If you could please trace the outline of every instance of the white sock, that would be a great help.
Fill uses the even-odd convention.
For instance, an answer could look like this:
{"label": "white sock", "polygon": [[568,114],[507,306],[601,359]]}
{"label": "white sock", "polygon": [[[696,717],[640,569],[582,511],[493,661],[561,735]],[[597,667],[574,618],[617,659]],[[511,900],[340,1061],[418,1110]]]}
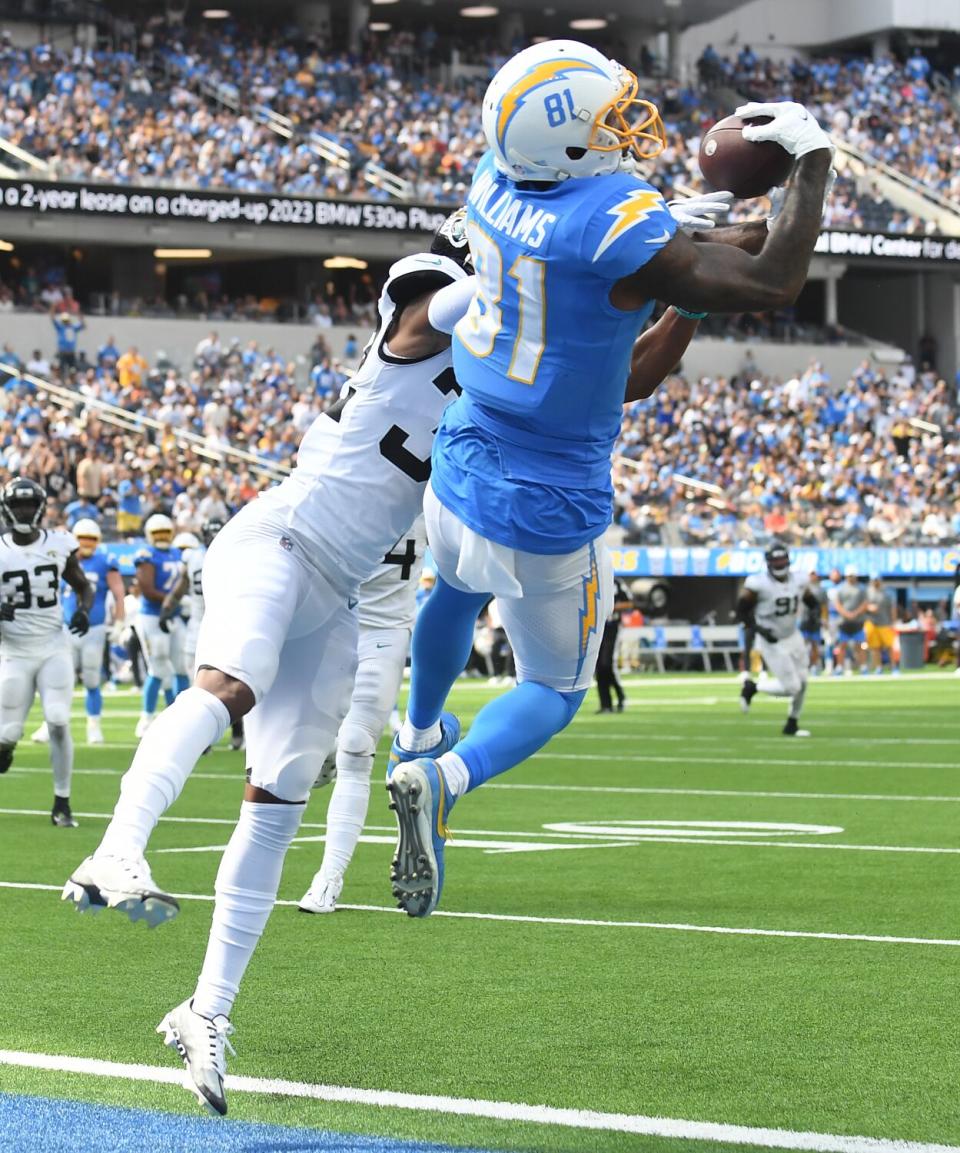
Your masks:
{"label": "white sock", "polygon": [[222,859],[216,880],[214,913],[204,962],[193,1000],[193,1011],[211,1019],[220,1014],[229,1016],[245,970],[260,939],[276,900],[285,854],[298,829],[305,810],[305,804],[277,804],[243,801],[238,822]]}
{"label": "white sock", "polygon": [[467,791],[469,784],[469,774],[466,764],[459,755],[451,751],[444,754],[438,759],[437,763],[442,770],[450,795],[455,798],[460,796]]}
{"label": "white sock", "polygon": [[73,741],[69,725],[60,725],[48,724],[51,763],[54,780],[54,795],[61,798],[69,798],[73,765]]}
{"label": "white sock", "polygon": [[807,685],[805,681],[799,692],[792,697],[789,717],[793,719],[798,719],[800,715],[803,706]]}
{"label": "white sock", "polygon": [[343,873],[349,865],[361,834],[369,803],[374,754],[350,754],[338,748],[336,760],[337,773],[326,817],[326,839],[321,871],[327,878],[334,872]]}
{"label": "white sock", "polygon": [[402,749],[411,752],[426,752],[438,744],[442,736],[442,731],[439,719],[431,726],[425,729],[419,729],[411,724],[408,713],[400,729],[399,742]]}
{"label": "white sock", "polygon": [[228,709],[216,696],[195,686],[184,691],[150,726],[138,747],[130,768],[122,779],[120,795],[111,821],[95,854],[99,856],[111,854],[125,857],[141,855],[160,816],[174,803],[204,749],[220,740],[230,723]]}

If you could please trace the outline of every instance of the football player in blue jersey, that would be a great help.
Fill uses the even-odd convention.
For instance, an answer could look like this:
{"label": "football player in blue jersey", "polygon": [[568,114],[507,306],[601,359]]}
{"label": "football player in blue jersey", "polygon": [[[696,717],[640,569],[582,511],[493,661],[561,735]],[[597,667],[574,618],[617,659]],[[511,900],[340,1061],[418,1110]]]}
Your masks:
{"label": "football player in blue jersey", "polygon": [[[477,166],[468,200],[467,233],[476,272],[476,291],[466,315],[455,327],[452,360],[462,394],[445,412],[436,436],[425,506],[430,546],[439,574],[436,588],[420,614],[413,637],[411,692],[406,719],[392,750],[388,787],[399,827],[391,880],[400,906],[415,917],[432,913],[441,893],[447,816],[456,798],[532,755],[572,720],[590,683],[612,595],[612,570],[602,539],[612,517],[611,451],[619,429],[637,339],[657,300],[669,304],[660,347],[686,344],[693,322],[708,311],[762,310],[790,305],[802,289],[819,230],[833,146],[808,110],[792,102],[746,105],[737,112],[769,120],[742,130],[748,140],[773,140],[796,157],[795,172],[772,223],[762,220],[686,237],[659,192],[636,174],[636,164],[659,155],[665,140],[656,107],[637,98],[637,77],[593,48],[571,41],[551,41],[528,48],[507,62],[489,83],[481,113],[489,150]],[[443,706],[450,687],[468,661],[476,616],[492,593],[496,596],[517,664],[518,686],[481,709],[466,739]]]}
{"label": "football player in blue jersey", "polygon": [[146,545],[135,553],[134,561],[140,594],[140,603],[136,626],[147,668],[143,691],[143,710],[136,728],[136,737],[141,738],[155,717],[160,690],[163,686],[166,703],[171,704],[178,693],[189,685],[185,673],[183,647],[183,621],[177,617],[161,621],[161,611],[165,598],[179,581],[183,568],[180,550],[173,547],[174,526],[168,515],[154,514],[147,519],[144,528]]}
{"label": "football player in blue jersey", "polygon": [[[86,691],[87,744],[103,744],[100,719],[102,711],[102,684],[107,625],[106,614],[108,592],[113,598],[113,615],[115,623],[123,621],[125,589],[116,559],[101,546],[102,533],[97,522],[91,519],[82,519],[72,528],[79,547],[80,565],[93,589],[94,597],[89,613],[90,627],[86,635],[73,637],[74,660]],[[63,595],[64,619],[69,621],[78,605],[75,590],[65,585]]]}
{"label": "football player in blue jersey", "polygon": [[[85,635],[73,635],[71,639],[75,670],[80,676],[86,691],[87,744],[103,744],[101,727],[103,670],[107,627],[106,620],[107,595],[113,594],[114,621],[123,621],[125,589],[116,560],[101,546],[102,532],[97,522],[89,518],[83,518],[74,525],[72,532],[77,541],[79,563],[93,591],[93,601],[89,611],[89,629]],[[79,605],[76,591],[65,581],[61,591],[64,620],[68,625]],[[40,743],[49,741],[49,728],[45,721],[32,735],[32,741]]]}

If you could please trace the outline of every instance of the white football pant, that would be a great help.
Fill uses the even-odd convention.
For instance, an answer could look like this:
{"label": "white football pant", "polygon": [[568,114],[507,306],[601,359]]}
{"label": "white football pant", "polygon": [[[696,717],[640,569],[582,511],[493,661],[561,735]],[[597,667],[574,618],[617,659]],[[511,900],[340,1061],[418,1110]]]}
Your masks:
{"label": "white football pant", "polygon": [[105,624],[91,626],[84,636],[69,635],[73,654],[74,670],[80,676],[83,686],[87,689],[99,688],[103,677],[104,649],[107,629]]}
{"label": "white football pant", "polygon": [[176,617],[168,621],[168,631],[164,632],[160,627],[159,617],[140,613],[137,618],[135,627],[140,641],[148,674],[156,677],[165,683],[170,683],[174,676],[187,674],[188,670],[184,640],[184,622]]}
{"label": "white football pant", "polygon": [[441,504],[428,483],[424,505],[428,541],[439,573],[447,584],[462,591],[495,594],[502,622],[515,656],[518,682],[533,681],[563,692],[574,692],[590,687],[606,620],[613,607],[613,570],[603,537],[568,554],[546,556],[500,546],[473,533],[454,513]]}
{"label": "white football pant", "polygon": [[[772,679],[777,683],[757,686],[772,695],[796,696],[806,684],[809,673],[809,653],[806,644],[798,630],[773,644],[762,637],[757,638],[757,648]],[[775,691],[778,685],[780,692]]]}

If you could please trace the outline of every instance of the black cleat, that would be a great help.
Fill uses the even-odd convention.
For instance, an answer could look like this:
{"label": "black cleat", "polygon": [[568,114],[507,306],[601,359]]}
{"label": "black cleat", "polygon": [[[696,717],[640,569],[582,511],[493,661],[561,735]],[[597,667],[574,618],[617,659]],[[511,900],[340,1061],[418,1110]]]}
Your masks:
{"label": "black cleat", "polygon": [[749,711],[750,705],[753,698],[758,690],[755,682],[752,679],[748,678],[743,681],[740,694],[740,703],[741,711],[745,713]]}
{"label": "black cleat", "polygon": [[78,827],[78,823],[72,814],[68,798],[55,797],[54,803],[51,814],[51,822],[55,827],[64,828],[73,828]]}
{"label": "black cleat", "polygon": [[808,737],[811,735],[809,731],[804,729],[799,728],[797,718],[789,717],[786,722],[782,731],[783,735],[797,737]]}
{"label": "black cleat", "polygon": [[6,773],[12,765],[15,746],[10,745],[8,746],[0,746],[0,774]]}

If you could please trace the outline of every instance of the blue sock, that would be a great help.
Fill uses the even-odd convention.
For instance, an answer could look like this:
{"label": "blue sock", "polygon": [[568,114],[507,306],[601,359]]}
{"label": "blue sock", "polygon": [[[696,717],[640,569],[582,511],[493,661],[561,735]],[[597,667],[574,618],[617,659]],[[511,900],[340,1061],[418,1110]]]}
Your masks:
{"label": "blue sock", "polygon": [[161,679],[153,675],[149,675],[144,679],[143,692],[143,711],[147,714],[152,715],[156,712],[160,689],[162,684]]}
{"label": "blue sock", "polygon": [[102,712],[102,694],[101,689],[98,685],[97,687],[86,689],[86,712],[88,716],[95,717],[99,717]]}
{"label": "blue sock", "polygon": [[463,759],[469,774],[468,792],[527,759],[570,723],[586,695],[586,690],[564,693],[535,682],[523,682],[482,708],[475,719],[466,737],[451,750]]}
{"label": "blue sock", "polygon": [[472,650],[474,629],[478,615],[489,599],[489,595],[460,592],[439,578],[417,619],[412,638],[410,695],[407,708],[411,723],[418,729],[428,728],[438,720],[451,687],[466,666]]}
{"label": "blue sock", "polygon": [[178,674],[174,676],[173,689],[175,696],[186,690],[190,685],[190,681],[189,676]]}
{"label": "blue sock", "polygon": [[167,706],[172,705],[175,699],[176,693],[174,686],[172,685],[169,687],[164,687],[164,698]]}

